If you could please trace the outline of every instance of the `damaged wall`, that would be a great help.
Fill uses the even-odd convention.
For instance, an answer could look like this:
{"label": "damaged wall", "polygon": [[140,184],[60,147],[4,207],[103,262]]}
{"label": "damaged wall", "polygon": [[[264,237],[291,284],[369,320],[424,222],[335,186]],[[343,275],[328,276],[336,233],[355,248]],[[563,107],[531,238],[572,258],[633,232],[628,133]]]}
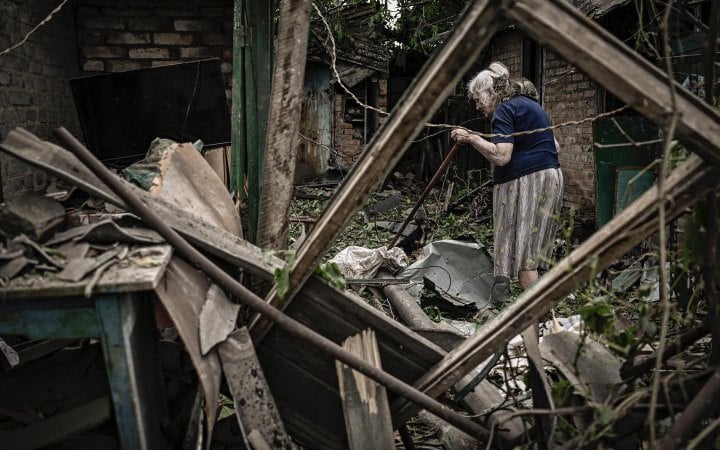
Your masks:
{"label": "damaged wall", "polygon": [[[363,110],[352,97],[341,90],[336,90],[334,101],[334,147],[336,151],[335,160],[336,166],[344,170],[349,170],[357,159],[359,158],[364,146],[371,138],[375,130],[385,119],[387,115],[375,113],[377,117],[377,124],[369,130],[365,130],[369,123]],[[372,100],[368,101],[368,97],[375,96],[377,105],[371,105],[388,113],[388,81],[385,74],[376,74],[371,77],[358,83],[352,90],[359,99],[367,104],[375,103]],[[368,117],[373,113],[369,110]]]}
{"label": "damaged wall", "polygon": [[[54,129],[62,125],[74,133],[79,134],[79,125],[68,80],[80,75],[77,57],[75,24],[72,2],[68,2],[51,20],[32,34],[24,44],[0,57],[0,135],[4,136],[14,127],[23,126],[43,139],[49,139]],[[51,2],[44,0],[0,0],[0,52],[22,41],[28,32],[46,17],[61,2]],[[0,157],[0,176],[2,180],[2,193],[7,199],[29,191],[42,189],[46,186],[47,178],[44,172],[36,170],[3,153]]]}
{"label": "damaged wall", "polygon": [[227,89],[226,93],[229,103],[231,96],[233,0],[150,0],[146,1],[132,0],[121,1],[103,0],[77,0],[78,43],[82,70],[88,75],[104,72],[119,72],[208,58],[221,58],[221,68]]}

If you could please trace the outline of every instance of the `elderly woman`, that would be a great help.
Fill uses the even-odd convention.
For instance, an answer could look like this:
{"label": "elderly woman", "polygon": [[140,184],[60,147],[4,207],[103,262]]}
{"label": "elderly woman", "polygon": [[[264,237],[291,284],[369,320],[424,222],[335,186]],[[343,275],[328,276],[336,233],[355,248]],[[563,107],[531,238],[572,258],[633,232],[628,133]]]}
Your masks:
{"label": "elderly woman", "polygon": [[518,281],[523,290],[538,279],[538,267],[548,261],[557,227],[556,222],[562,199],[563,179],[558,158],[558,145],[551,130],[528,133],[523,133],[550,127],[550,118],[537,101],[537,91],[532,83],[525,79],[510,79],[508,70],[502,63],[494,62],[486,69],[477,74],[468,85],[469,94],[475,102],[477,109],[491,117],[493,139],[489,141],[471,131],[461,128],[452,129],[451,136],[458,143],[471,145],[493,164],[493,202],[495,275],[504,276]]}

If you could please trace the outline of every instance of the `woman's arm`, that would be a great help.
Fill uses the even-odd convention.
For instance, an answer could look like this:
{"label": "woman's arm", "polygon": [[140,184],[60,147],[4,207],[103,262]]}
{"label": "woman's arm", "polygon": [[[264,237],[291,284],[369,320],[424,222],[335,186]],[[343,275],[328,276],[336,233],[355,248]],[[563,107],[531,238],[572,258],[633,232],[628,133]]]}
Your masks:
{"label": "woman's arm", "polygon": [[462,128],[456,128],[451,131],[451,138],[461,144],[469,144],[478,151],[494,165],[501,166],[508,164],[511,158],[513,147],[513,143],[503,143],[495,144],[486,140],[480,136]]}

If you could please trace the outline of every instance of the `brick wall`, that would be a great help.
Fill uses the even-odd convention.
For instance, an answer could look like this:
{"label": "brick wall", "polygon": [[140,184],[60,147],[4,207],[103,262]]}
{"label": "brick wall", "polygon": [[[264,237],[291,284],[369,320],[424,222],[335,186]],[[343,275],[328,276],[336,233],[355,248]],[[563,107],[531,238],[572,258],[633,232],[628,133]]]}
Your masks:
{"label": "brick wall", "polygon": [[[74,17],[71,1],[51,20],[38,29],[23,45],[0,57],[0,134],[4,135],[14,127],[21,126],[36,134],[43,139],[51,139],[53,130],[62,125],[79,137],[79,126],[68,79],[79,76]],[[0,0],[0,52],[21,41],[29,31],[44,19],[60,2],[41,0]],[[38,171],[0,152],[0,174],[2,178],[2,192],[5,198],[10,198],[31,190],[41,190],[46,186],[47,178],[44,172]]]}
{"label": "brick wall", "polygon": [[493,40],[493,44],[491,48],[491,61],[498,61],[503,63],[508,69],[512,77],[521,74],[522,64],[522,41],[523,35],[519,32],[514,30],[510,30],[500,34]]}
{"label": "brick wall", "polygon": [[[544,62],[544,79],[546,84],[543,95],[543,103],[554,124],[579,120],[597,115],[597,86],[588,78],[551,51],[546,51]],[[595,200],[594,172],[593,131],[591,122],[585,124],[562,127],[553,131],[560,145],[559,155],[565,181],[565,191],[564,198],[566,207],[592,208]]]}
{"label": "brick wall", "polygon": [[78,25],[78,39],[80,63],[84,74],[91,75],[100,72],[117,72],[154,67],[186,61],[211,58],[220,58],[222,72],[226,83],[228,102],[231,97],[233,0],[126,0],[122,1],[102,0],[77,0],[76,18]]}
{"label": "brick wall", "polygon": [[[557,55],[546,50],[543,59],[542,76],[544,87],[542,103],[549,115],[553,124],[557,124],[592,117],[597,114],[597,86],[587,77]],[[560,145],[560,152],[559,156],[565,180],[564,206],[579,208],[592,208],[595,202],[593,136],[592,123],[569,126],[553,130]],[[512,76],[520,75],[522,66],[522,42],[523,34],[517,31],[511,30],[500,35],[493,40],[491,51],[491,60],[503,62],[508,68]]]}
{"label": "brick wall", "polygon": [[[365,144],[364,137],[364,124],[357,121],[348,121],[348,110],[352,109],[361,114],[362,110],[352,98],[343,91],[338,91],[335,95],[333,118],[334,128],[333,145],[336,151],[335,165],[344,170],[349,170],[359,157]],[[380,77],[377,81],[378,99],[378,109],[387,112],[388,104],[387,100],[388,90],[388,80]],[[387,116],[383,114],[378,114],[378,126],[383,123]],[[368,142],[372,136],[368,136]],[[360,98],[364,96],[357,94]],[[362,86],[361,82],[358,86]]]}

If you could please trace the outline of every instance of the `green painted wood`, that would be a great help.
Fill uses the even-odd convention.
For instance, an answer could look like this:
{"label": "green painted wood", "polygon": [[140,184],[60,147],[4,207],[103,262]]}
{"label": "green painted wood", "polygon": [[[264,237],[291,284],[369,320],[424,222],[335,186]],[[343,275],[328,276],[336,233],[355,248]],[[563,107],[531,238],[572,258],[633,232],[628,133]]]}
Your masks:
{"label": "green painted wood", "polygon": [[233,33],[233,64],[232,87],[231,131],[232,165],[231,182],[240,200],[245,200],[245,178],[247,167],[246,157],[245,132],[244,67],[244,51],[246,35],[246,28],[243,23],[243,8],[244,0],[234,0]]}
{"label": "green painted wood", "polygon": [[56,307],[46,306],[41,309],[37,308],[21,308],[8,310],[7,303],[0,309],[0,334],[10,334],[25,335],[32,339],[73,339],[95,337],[99,334],[94,309],[91,302],[86,302],[86,306],[66,307]]}
{"label": "green painted wood", "polygon": [[115,416],[122,448],[128,450],[168,449],[169,445],[162,431],[160,421],[163,416],[167,415],[167,408],[163,393],[162,381],[153,333],[151,304],[148,298],[135,294],[98,296],[95,301],[98,327],[111,389]]}
{"label": "green painted wood", "polygon": [[261,0],[247,0],[247,22],[250,26],[251,45],[246,54],[248,71],[246,84],[247,88],[246,97],[248,111],[253,111],[248,116],[247,129],[253,131],[248,133],[248,177],[249,195],[248,204],[249,212],[248,219],[252,218],[254,227],[249,230],[249,237],[252,242],[257,242],[262,191],[266,133],[268,121],[272,79],[272,41],[273,37],[272,26],[272,2]]}
{"label": "green painted wood", "polygon": [[272,46],[273,33],[272,24],[272,2],[257,0],[235,0],[234,5],[232,116],[233,185],[244,203],[248,227],[248,241],[256,242],[258,225],[265,143],[265,134],[267,128],[271,82]]}
{"label": "green painted wood", "polygon": [[[655,167],[651,166],[659,153],[659,144],[646,145],[636,147],[629,143],[630,139],[634,142],[643,142],[658,139],[658,129],[642,116],[629,116],[606,119],[599,119],[594,124],[594,142],[604,145],[621,144],[629,144],[610,148],[595,148],[595,172],[596,214],[597,226],[601,227],[633,200],[638,197],[650,187],[655,178]],[[633,177],[628,175],[639,173],[646,170],[634,180],[627,195],[628,183]],[[618,204],[617,199],[626,200],[623,204]]]}

